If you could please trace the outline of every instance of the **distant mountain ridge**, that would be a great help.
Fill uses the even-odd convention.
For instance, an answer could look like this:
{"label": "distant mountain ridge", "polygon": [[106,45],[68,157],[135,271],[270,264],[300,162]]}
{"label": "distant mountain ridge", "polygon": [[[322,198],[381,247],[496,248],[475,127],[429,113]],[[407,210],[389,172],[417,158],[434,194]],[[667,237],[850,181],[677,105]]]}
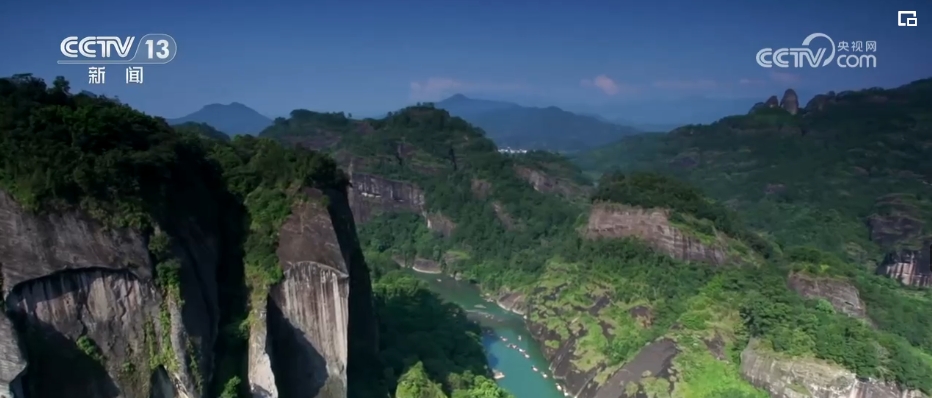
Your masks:
{"label": "distant mountain ridge", "polygon": [[264,129],[273,124],[272,120],[242,103],[234,102],[226,105],[217,103],[207,105],[194,113],[175,119],[168,119],[169,124],[178,125],[191,122],[196,123],[205,123],[219,131],[231,136],[242,134],[256,135]]}
{"label": "distant mountain ridge", "polygon": [[457,94],[434,104],[438,108],[446,110],[454,116],[458,116],[483,129],[489,138],[500,146],[525,149],[538,149],[565,152],[572,152],[590,149],[612,142],[625,136],[638,133],[637,129],[616,124],[593,116],[576,114],[553,106],[544,108],[528,107],[509,102],[468,98],[462,94]]}

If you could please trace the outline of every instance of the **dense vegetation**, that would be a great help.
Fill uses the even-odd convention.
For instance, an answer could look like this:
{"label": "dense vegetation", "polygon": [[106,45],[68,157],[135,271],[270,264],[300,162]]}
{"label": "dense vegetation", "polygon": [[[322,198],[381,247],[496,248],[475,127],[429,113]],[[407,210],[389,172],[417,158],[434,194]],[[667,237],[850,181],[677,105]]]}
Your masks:
{"label": "dense vegetation", "polygon": [[[532,152],[525,157],[501,155],[479,129],[428,105],[406,108],[381,119],[354,120],[346,114],[297,111],[266,129],[260,138],[238,137],[227,143],[204,125],[185,125],[177,130],[109,99],[86,94],[72,95],[61,78],[50,86],[26,75],[0,81],[0,187],[34,212],[78,205],[112,226],[132,226],[154,234],[150,247],[157,261],[156,280],[166,297],[180,298],[178,268],[167,249],[185,215],[217,234],[226,250],[217,278],[224,307],[212,396],[245,397],[244,357],[249,310],[281,276],[274,253],[277,231],[304,186],[343,188],[348,181],[332,158],[317,152],[283,146],[264,137],[328,151],[344,166],[416,184],[427,193],[426,212],[444,214],[456,223],[453,233],[445,238],[429,230],[419,214],[384,214],[361,226],[359,236],[371,268],[380,332],[381,365],[365,378],[368,393],[406,398],[502,398],[507,395],[490,379],[479,341],[479,330],[464,314],[397,269],[395,259],[427,258],[478,282],[487,293],[520,292],[535,304],[528,319],[559,336],[541,343],[551,349],[572,338],[576,366],[602,383],[650,342],[667,337],[681,350],[673,360],[676,379],[645,378],[638,387],[658,397],[766,397],[744,380],[737,365],[745,348],[782,360],[833,362],[856,373],[932,393],[932,292],[903,288],[863,265],[888,249],[912,246],[926,238],[921,232],[889,244],[870,241],[864,218],[904,212],[925,222],[929,188],[916,182],[928,168],[929,112],[915,101],[928,97],[929,83],[920,82],[899,91],[851,93],[824,111],[800,119],[773,109],[724,120],[712,126],[690,126],[665,138],[636,138],[640,151],[592,154],[593,160],[624,159],[603,168],[618,167],[624,171],[604,175],[591,200],[670,210],[673,226],[691,233],[728,236],[724,243],[752,252],[733,267],[676,261],[635,239],[589,240],[578,233],[586,205],[538,192],[516,174],[515,166],[533,167],[582,185],[585,181],[574,168],[550,154]],[[804,298],[786,287],[791,274],[842,281],[859,289],[869,320],[846,316],[825,300]],[[98,355],[95,343],[83,336],[74,344],[90,358]],[[862,100],[880,95],[897,104],[864,106]],[[170,366],[160,351],[150,358],[149,366]],[[722,342],[722,359],[714,352],[712,341]]]}
{"label": "dense vegetation", "polygon": [[388,391],[393,391],[395,398],[507,398],[511,396],[498,387],[492,379],[481,344],[481,331],[477,324],[467,319],[464,310],[450,303],[444,302],[434,293],[430,292],[422,282],[398,270],[398,266],[389,259],[374,257],[369,261],[372,267],[377,312],[380,317],[380,355],[384,368],[384,382]]}
{"label": "dense vegetation", "polygon": [[[170,322],[169,305],[182,305],[181,265],[173,256],[171,246],[188,219],[194,220],[202,231],[218,238],[223,257],[216,275],[221,304],[220,323],[221,335],[215,348],[215,373],[207,395],[228,398],[249,396],[245,370],[251,307],[263,305],[270,286],[283,278],[275,252],[278,231],[296,201],[309,200],[300,191],[306,187],[341,190],[348,182],[331,158],[310,150],[288,148],[270,140],[242,135],[231,140],[206,124],[187,123],[170,128],[164,121],[147,116],[114,100],[85,93],[72,95],[66,81],[58,78],[51,87],[27,74],[0,81],[0,188],[32,211],[43,212],[80,207],[113,227],[131,226],[151,235],[149,247],[156,262],[155,281],[168,299],[157,322]],[[506,398],[490,378],[475,325],[410,279],[377,270],[376,300],[381,322],[381,347],[387,367],[382,375],[350,373],[353,386],[373,385],[374,389],[350,388],[350,392],[365,391],[360,397],[380,396],[381,386],[397,392],[397,397],[417,397],[410,390],[423,383],[437,386],[442,398]],[[64,372],[52,356],[31,359],[27,388],[39,393],[49,386],[50,372]],[[166,344],[148,353],[133,387],[143,395],[149,372],[160,366],[178,366]],[[76,336],[74,351],[94,370],[104,361],[95,342],[85,335]],[[79,387],[91,378],[84,372],[68,372],[70,385]],[[27,353],[45,352],[43,340],[27,338]],[[168,334],[169,324],[162,323],[158,329]],[[168,335],[157,337],[168,342]]]}
{"label": "dense vegetation", "polygon": [[[265,132],[289,142],[326,142],[324,146],[360,170],[415,183],[427,192],[427,210],[442,212],[458,223],[452,236],[444,238],[429,231],[417,214],[386,214],[360,227],[360,237],[371,258],[423,258],[441,262],[448,272],[460,272],[480,283],[491,294],[503,289],[527,293],[536,305],[530,319],[571,339],[565,326],[578,321],[598,331],[600,321],[611,325],[615,339],[591,332],[577,338],[578,367],[600,370],[597,382],[632,358],[643,344],[661,336],[674,338],[682,349],[692,341],[722,338],[732,358],[732,364],[719,363],[706,349],[684,350],[675,361],[683,375],[674,388],[674,396],[757,396],[761,393],[744,382],[736,366],[739,353],[750,343],[762,355],[808,361],[819,359],[834,362],[860,375],[885,379],[929,392],[932,387],[919,375],[932,371],[932,357],[926,347],[932,333],[925,314],[932,310],[932,296],[927,292],[911,292],[861,266],[868,256],[851,248],[850,242],[871,244],[863,232],[854,236],[843,226],[864,223],[856,219],[838,224],[847,208],[804,210],[805,222],[795,219],[800,214],[780,213],[779,224],[757,212],[746,212],[747,204],[726,196],[717,201],[704,196],[744,175],[730,172],[728,179],[704,182],[701,191],[679,179],[651,173],[611,173],[601,180],[592,200],[671,209],[675,225],[689,224],[690,232],[711,232],[731,236],[731,245],[744,245],[765,261],[735,268],[685,264],[656,253],[633,240],[593,241],[580,238],[574,231],[582,208],[537,192],[515,177],[513,166],[523,159],[495,154],[479,135],[449,115],[423,106],[405,109],[380,120],[356,121],[345,117],[333,124],[332,115],[303,113],[302,128],[282,129],[297,123],[294,117]],[[790,272],[847,282],[859,288],[874,326],[841,313],[824,300],[806,299],[786,288]],[[788,129],[798,126],[798,120],[772,110],[729,120],[733,128]],[[783,186],[810,187],[800,191],[820,199],[818,175],[809,164],[791,167],[808,172],[779,180]],[[775,198],[761,190],[747,193],[786,211],[803,208],[805,202]],[[761,146],[774,153],[775,141],[792,148],[798,136],[768,137]],[[731,129],[718,143],[754,142]],[[608,297],[614,305],[592,313],[589,307],[601,297]],[[517,220],[510,228],[495,209],[498,204]],[[894,192],[904,184],[873,186],[874,192]],[[676,162],[663,161],[664,167],[643,167],[671,174]],[[651,311],[650,323],[631,314],[644,307]],[[490,182],[488,191],[477,192],[476,180]],[[797,222],[804,230],[785,229],[787,222]],[[760,161],[767,169],[781,158]],[[682,131],[690,142],[702,142]],[[714,155],[721,157],[732,152],[721,150]],[[808,138],[817,131],[807,126]],[[560,341],[544,341],[548,347]],[[641,159],[655,155],[643,152]]]}
{"label": "dense vegetation", "polygon": [[[812,108],[794,116],[781,109],[762,109],[747,115],[727,117],[713,124],[685,126],[667,135],[638,135],[578,156],[574,160],[593,175],[615,169],[625,172],[644,170],[657,171],[676,176],[702,188],[704,192],[737,210],[752,227],[774,235],[780,242],[792,245],[813,245],[861,263],[876,263],[885,251],[897,247],[918,248],[929,236],[928,231],[891,242],[871,240],[867,220],[873,215],[888,216],[889,205],[897,205],[897,211],[908,218],[932,221],[932,193],[928,173],[932,168],[932,157],[928,153],[932,135],[932,79],[925,79],[891,90],[874,89],[843,93],[816,101]],[[900,196],[884,198],[895,193]]]}

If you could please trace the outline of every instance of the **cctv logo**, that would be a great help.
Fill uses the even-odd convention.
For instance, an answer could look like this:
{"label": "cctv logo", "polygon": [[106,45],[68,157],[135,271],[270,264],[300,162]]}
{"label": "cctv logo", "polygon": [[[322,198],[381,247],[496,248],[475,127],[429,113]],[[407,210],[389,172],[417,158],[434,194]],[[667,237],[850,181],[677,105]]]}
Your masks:
{"label": "cctv logo", "polygon": [[124,39],[114,36],[93,36],[80,39],[74,35],[66,38],[60,44],[61,53],[68,58],[77,58],[80,56],[86,58],[96,58],[99,49],[101,59],[111,57],[111,50],[115,51],[118,56],[122,58],[128,57],[135,40],[135,36],[129,36]]}
{"label": "cctv logo", "polygon": [[[808,61],[810,67],[815,68],[828,65],[835,57],[835,43],[830,37],[822,33],[813,33],[804,39],[801,47],[773,49],[774,48],[763,48],[757,53],[756,60],[761,67],[770,68],[775,66],[782,68],[795,67],[799,68],[804,66],[804,61]],[[826,59],[825,55],[827,51],[826,48],[819,48],[814,52],[808,47],[812,41],[817,38],[823,38],[828,41],[831,52]],[[792,58],[792,62],[783,58],[788,56]]]}
{"label": "cctv logo", "polygon": [[[898,26],[918,27],[917,18],[917,11],[898,11]],[[904,23],[904,15],[906,18]]]}

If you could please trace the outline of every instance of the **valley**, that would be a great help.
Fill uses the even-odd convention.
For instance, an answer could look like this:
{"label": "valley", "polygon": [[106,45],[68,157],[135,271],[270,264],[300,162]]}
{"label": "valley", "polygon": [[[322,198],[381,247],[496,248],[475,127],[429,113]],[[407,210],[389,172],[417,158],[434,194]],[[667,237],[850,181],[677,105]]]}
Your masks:
{"label": "valley", "polygon": [[[104,98],[68,92],[66,81],[45,82],[23,75],[0,81],[0,114],[15,116],[0,120],[0,265],[6,315],[0,324],[7,345],[0,346],[0,393],[22,397],[241,397],[396,398],[670,398],[927,397],[932,391],[932,275],[929,269],[932,125],[929,79],[894,89],[825,94],[804,107],[774,99],[710,125],[684,126],[664,135],[635,135],[569,159],[549,152],[505,154],[475,126],[429,104],[403,108],[380,119],[354,119],[344,114],[296,110],[253,136],[228,138],[211,126],[189,122],[175,127]],[[518,341],[528,356],[504,345]],[[71,359],[86,365],[68,372]],[[45,382],[67,372],[59,383]]]}

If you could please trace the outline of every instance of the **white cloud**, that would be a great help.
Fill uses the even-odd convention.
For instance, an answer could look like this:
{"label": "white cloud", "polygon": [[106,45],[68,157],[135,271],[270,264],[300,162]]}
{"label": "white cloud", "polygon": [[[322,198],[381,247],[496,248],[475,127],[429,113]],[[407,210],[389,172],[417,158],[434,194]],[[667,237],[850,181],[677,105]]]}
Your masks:
{"label": "white cloud", "polygon": [[593,87],[598,89],[607,95],[613,96],[623,91],[627,92],[631,92],[635,91],[633,87],[618,83],[611,78],[603,74],[601,74],[592,79],[583,79],[580,83],[581,86],[586,87]]}

